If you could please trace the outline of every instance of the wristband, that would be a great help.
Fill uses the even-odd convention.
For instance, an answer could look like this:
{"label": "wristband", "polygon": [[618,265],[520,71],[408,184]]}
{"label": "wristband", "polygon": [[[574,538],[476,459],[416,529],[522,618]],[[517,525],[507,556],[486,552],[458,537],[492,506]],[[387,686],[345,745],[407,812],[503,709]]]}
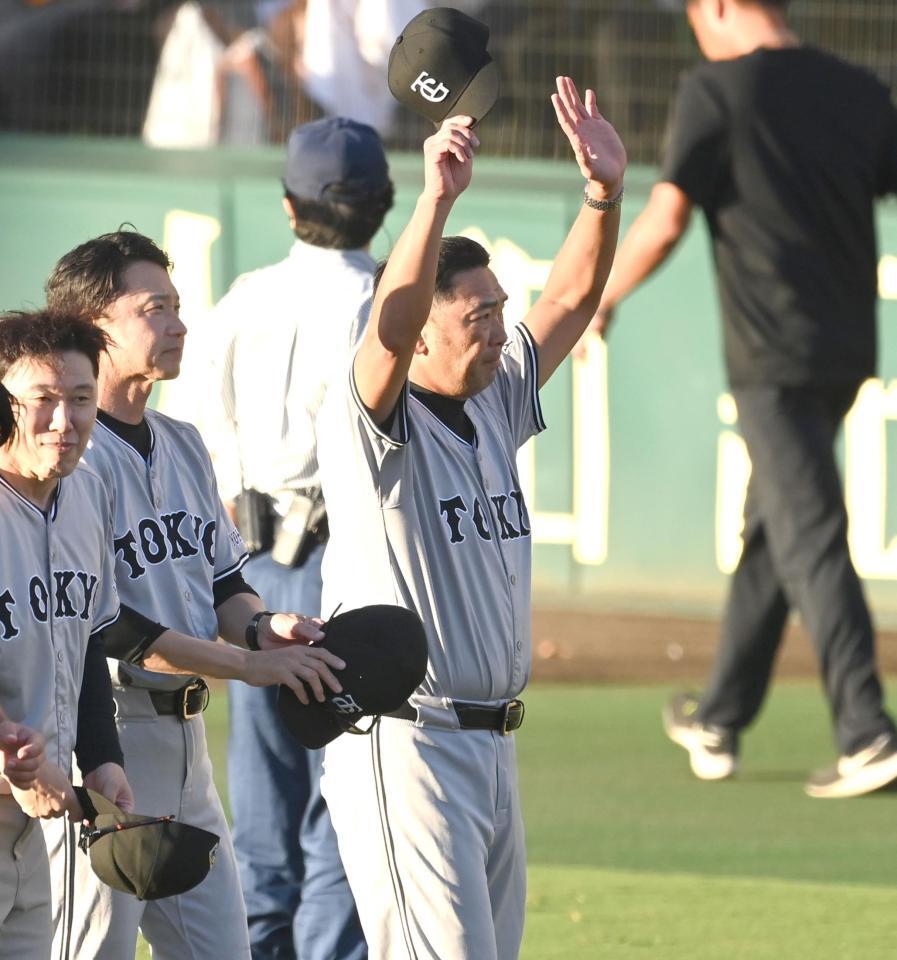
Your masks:
{"label": "wristband", "polygon": [[260,622],[263,617],[275,615],[270,611],[265,610],[257,612],[253,615],[248,624],[245,631],[245,643],[247,648],[252,651],[260,651],[258,639],[258,630]]}
{"label": "wristband", "polygon": [[601,200],[596,200],[590,197],[588,193],[588,184],[587,182],[584,193],[584,204],[589,207],[596,210],[605,212],[617,209],[621,207],[624,194],[623,186],[617,195],[611,199]]}

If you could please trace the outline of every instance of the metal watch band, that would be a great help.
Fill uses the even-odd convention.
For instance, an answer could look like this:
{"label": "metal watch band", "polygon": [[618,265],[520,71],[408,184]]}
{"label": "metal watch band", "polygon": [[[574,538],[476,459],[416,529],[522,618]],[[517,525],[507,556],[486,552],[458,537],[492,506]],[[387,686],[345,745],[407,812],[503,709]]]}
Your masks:
{"label": "metal watch band", "polygon": [[587,183],[584,192],[584,204],[593,209],[600,211],[610,211],[621,207],[625,190],[622,187],[616,196],[610,199],[604,200],[595,200],[588,195],[588,185]]}

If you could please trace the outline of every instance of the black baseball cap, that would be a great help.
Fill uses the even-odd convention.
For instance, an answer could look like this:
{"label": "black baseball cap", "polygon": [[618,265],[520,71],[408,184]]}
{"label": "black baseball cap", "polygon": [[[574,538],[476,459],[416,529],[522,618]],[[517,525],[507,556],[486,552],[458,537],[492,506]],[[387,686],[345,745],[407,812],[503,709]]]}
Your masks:
{"label": "black baseball cap", "polygon": [[416,613],[405,608],[389,605],[373,605],[355,609],[331,618],[322,629],[326,637],[319,644],[340,657],[347,666],[337,674],[343,689],[338,695],[325,686],[326,700],[316,701],[309,690],[309,704],[302,704],[289,687],[281,686],[278,695],[278,712],[286,727],[301,744],[310,749],[321,748],[352,727],[364,716],[374,716],[398,710],[424,679],[428,661],[426,636],[422,622]]}
{"label": "black baseball cap", "polygon": [[75,790],[88,824],[82,825],[79,846],[89,857],[93,871],[103,882],[114,889],[133,895],[141,900],[153,900],[177,895],[192,889],[205,878],[214,862],[220,838],[214,833],[176,821],[171,817],[150,817],[125,813],[100,794],[77,786]]}
{"label": "black baseball cap", "polygon": [[378,134],[371,126],[343,117],[329,117],[300,125],[291,132],[287,146],[287,155],[283,184],[290,193],[301,199],[319,201],[361,200],[385,190],[391,183],[383,144]]}
{"label": "black baseball cap", "polygon": [[410,21],[396,40],[390,54],[388,65],[388,82],[390,91],[396,99],[438,125],[448,116],[469,115],[478,123],[484,118],[497,100],[499,92],[499,76],[497,67],[487,51],[489,30],[486,25],[451,7],[437,7],[421,12]]}

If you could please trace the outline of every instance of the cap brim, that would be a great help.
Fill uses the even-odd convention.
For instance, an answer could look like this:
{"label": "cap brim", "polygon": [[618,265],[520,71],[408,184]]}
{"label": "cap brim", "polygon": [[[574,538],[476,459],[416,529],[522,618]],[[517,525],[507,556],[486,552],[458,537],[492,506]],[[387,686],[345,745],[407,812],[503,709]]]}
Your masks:
{"label": "cap brim", "polygon": [[346,726],[341,723],[334,714],[313,698],[308,704],[303,704],[289,687],[282,685],[278,688],[277,707],[280,718],[287,730],[307,749],[320,749],[345,732]]}
{"label": "cap brim", "polygon": [[471,82],[465,89],[452,109],[453,116],[466,115],[474,118],[475,123],[481,122],[488,114],[497,101],[500,90],[500,80],[499,73],[496,63],[490,60],[484,67],[480,69]]}

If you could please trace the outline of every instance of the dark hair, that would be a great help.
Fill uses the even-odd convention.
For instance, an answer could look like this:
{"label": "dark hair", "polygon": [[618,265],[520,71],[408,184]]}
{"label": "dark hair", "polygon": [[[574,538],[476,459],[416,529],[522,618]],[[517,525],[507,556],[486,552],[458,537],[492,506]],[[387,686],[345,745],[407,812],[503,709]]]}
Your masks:
{"label": "dark hair", "polygon": [[124,292],[123,275],[127,268],[134,263],[148,261],[168,270],[173,266],[168,256],[153,240],[139,233],[121,229],[116,232],[105,234],[80,245],[62,257],[55,266],[46,284],[48,309],[65,314],[75,314],[94,321],[105,313],[106,308]]}
{"label": "dark hair", "polygon": [[106,334],[95,324],[74,314],[48,310],[40,310],[31,312],[19,311],[0,314],[0,378],[4,377],[12,366],[19,361],[27,358],[44,359],[52,358],[61,353],[72,351],[85,355],[90,362],[95,376],[99,373],[99,355],[106,349],[108,341]]}
{"label": "dark hair", "polygon": [[[491,259],[489,253],[478,242],[462,236],[442,237],[440,244],[434,293],[434,300],[451,300],[454,295],[454,282],[457,275],[471,269],[488,267]],[[389,259],[379,261],[375,272],[373,289],[375,293]]]}
{"label": "dark hair", "polygon": [[297,238],[313,246],[341,250],[351,250],[365,247],[381,227],[386,214],[393,206],[394,188],[391,182],[379,193],[368,195],[356,202],[352,201],[311,200],[298,197],[286,190],[285,195],[292,208],[296,222],[294,232]]}
{"label": "dark hair", "polygon": [[12,400],[10,394],[2,383],[0,383],[0,446],[5,445],[13,435],[15,431],[15,418],[12,405]]}

